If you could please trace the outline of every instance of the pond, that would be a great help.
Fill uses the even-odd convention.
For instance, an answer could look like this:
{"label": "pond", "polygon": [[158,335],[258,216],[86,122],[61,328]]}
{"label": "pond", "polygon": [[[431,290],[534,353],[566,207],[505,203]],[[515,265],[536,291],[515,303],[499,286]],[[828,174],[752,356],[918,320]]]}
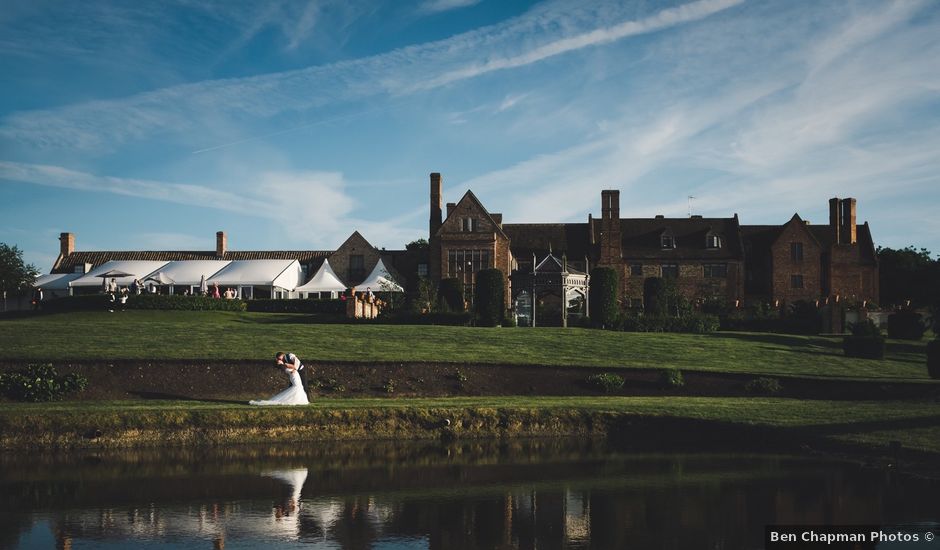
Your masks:
{"label": "pond", "polygon": [[551,548],[712,549],[763,548],[765,524],[830,524],[935,527],[940,514],[937,484],[912,479],[883,468],[865,468],[852,463],[778,455],[687,452],[654,453],[623,449],[602,440],[528,440],[443,443],[432,442],[366,442],[56,453],[0,455],[0,548],[240,548],[435,549]]}

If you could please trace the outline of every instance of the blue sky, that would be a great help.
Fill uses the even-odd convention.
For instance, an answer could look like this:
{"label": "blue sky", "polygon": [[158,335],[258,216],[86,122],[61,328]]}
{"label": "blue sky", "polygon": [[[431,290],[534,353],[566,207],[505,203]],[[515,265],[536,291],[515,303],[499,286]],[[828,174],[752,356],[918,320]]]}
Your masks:
{"label": "blue sky", "polygon": [[427,233],[429,172],[443,172],[445,201],[456,201],[468,188],[508,222],[585,221],[589,212],[598,215],[601,189],[620,188],[623,217],[685,216],[691,194],[696,215],[741,217],[743,224],[785,223],[794,212],[815,223],[828,222],[827,198],[856,196],[860,221],[869,220],[877,244],[894,247],[913,245],[940,252],[940,5],[930,0],[849,2],[719,0],[627,1],[331,0],[246,2],[179,0],[162,2],[5,0],[0,21],[0,241],[23,248],[26,259],[47,272],[58,253],[58,233],[75,232],[79,250],[160,249],[213,249],[216,230],[226,230],[231,249],[334,249],[356,228],[375,245],[396,248]]}

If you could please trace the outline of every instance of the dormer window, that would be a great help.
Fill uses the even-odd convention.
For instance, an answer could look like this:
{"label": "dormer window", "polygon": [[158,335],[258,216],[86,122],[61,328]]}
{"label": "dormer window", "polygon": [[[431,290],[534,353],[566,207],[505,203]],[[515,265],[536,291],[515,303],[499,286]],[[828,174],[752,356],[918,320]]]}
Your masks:
{"label": "dormer window", "polygon": [[670,235],[661,235],[661,249],[672,249],[676,248],[676,243],[674,237]]}
{"label": "dormer window", "polygon": [[720,235],[714,234],[709,234],[706,238],[706,248],[711,249],[718,249],[722,247],[722,239]]}
{"label": "dormer window", "polygon": [[461,219],[462,223],[462,231],[471,232],[475,230],[477,226],[476,219],[467,217]]}

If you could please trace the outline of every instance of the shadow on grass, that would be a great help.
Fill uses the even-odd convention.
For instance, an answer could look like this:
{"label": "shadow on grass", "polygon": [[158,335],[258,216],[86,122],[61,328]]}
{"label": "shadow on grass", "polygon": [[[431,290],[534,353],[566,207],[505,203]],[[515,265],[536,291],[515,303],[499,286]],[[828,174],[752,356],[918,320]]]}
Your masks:
{"label": "shadow on grass", "polygon": [[204,402],[211,403],[238,404],[246,404],[246,401],[242,401],[226,399],[198,398],[189,396],[170,394],[158,392],[135,391],[131,391],[127,393],[146,400],[190,401]]}
{"label": "shadow on grass", "polygon": [[837,350],[841,350],[841,342],[822,337],[810,335],[794,335],[774,333],[741,333],[723,332],[719,331],[708,335],[714,338],[719,338],[752,342],[768,343],[780,346],[784,346],[792,348],[806,348],[810,346]]}
{"label": "shadow on grass", "polygon": [[940,426],[940,415],[934,415],[923,417],[861,422],[850,422],[819,425],[796,428],[797,431],[805,431],[812,434],[825,436],[891,430],[903,430],[936,427]]}

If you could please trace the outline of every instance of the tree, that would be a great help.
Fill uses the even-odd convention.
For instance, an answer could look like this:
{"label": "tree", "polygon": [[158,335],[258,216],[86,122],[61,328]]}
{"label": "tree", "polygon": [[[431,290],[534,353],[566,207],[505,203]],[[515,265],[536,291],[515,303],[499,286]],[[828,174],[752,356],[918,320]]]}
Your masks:
{"label": "tree", "polygon": [[438,286],[439,305],[443,306],[445,311],[460,312],[464,312],[464,290],[462,282],[456,278],[446,278],[441,280]]}
{"label": "tree", "polygon": [[406,250],[410,251],[423,250],[427,250],[429,246],[428,239],[420,238],[406,244]]}
{"label": "tree", "polygon": [[617,270],[607,267],[596,267],[591,271],[589,293],[589,311],[592,322],[597,326],[604,328],[610,328],[616,325],[619,313],[619,280]]}
{"label": "tree", "polygon": [[504,277],[502,271],[498,269],[493,268],[481,270],[477,273],[474,294],[474,303],[478,325],[483,326],[496,326],[501,324],[506,310]]}
{"label": "tree", "polygon": [[895,249],[878,247],[877,253],[879,264],[879,277],[881,301],[883,305],[905,305],[909,299],[913,307],[923,307],[940,301],[940,289],[936,283],[940,278],[940,260],[931,258],[931,254],[928,250],[909,247],[902,249]]}
{"label": "tree", "polygon": [[31,287],[40,271],[32,264],[26,264],[23,259],[23,252],[16,246],[10,246],[4,243],[0,243],[0,291],[18,294]]}

